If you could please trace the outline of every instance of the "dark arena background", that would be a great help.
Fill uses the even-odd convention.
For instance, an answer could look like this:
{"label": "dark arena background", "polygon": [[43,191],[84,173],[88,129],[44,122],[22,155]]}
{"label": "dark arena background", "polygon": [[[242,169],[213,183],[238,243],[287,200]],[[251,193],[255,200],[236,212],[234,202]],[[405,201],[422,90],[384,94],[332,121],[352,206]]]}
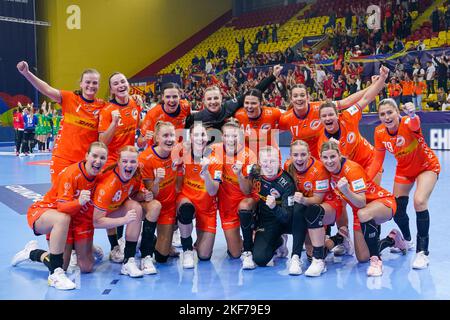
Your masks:
{"label": "dark arena background", "polygon": [[[446,199],[450,189],[450,6],[449,0],[297,0],[42,0],[0,0],[0,236],[0,300],[188,300],[198,306],[210,302],[240,301],[244,304],[267,304],[285,301],[316,300],[450,300],[450,252],[447,247],[450,224]],[[273,74],[276,64],[283,67],[281,73],[261,96],[260,105],[270,110],[279,109],[282,117],[291,107],[291,87],[300,83],[305,85],[311,105],[329,101],[343,101],[371,85],[372,76],[379,75],[382,65],[390,69],[384,85],[371,103],[364,105],[358,131],[374,146],[375,128],[380,125],[379,108],[381,100],[392,97],[400,107],[401,116],[407,116],[403,109],[409,101],[415,106],[425,142],[434,152],[440,163],[439,178],[428,202],[430,215],[428,267],[422,270],[411,268],[416,254],[415,247],[404,255],[385,249],[381,254],[383,273],[380,277],[367,277],[368,263],[359,263],[354,254],[339,256],[330,252],[325,258],[327,271],[319,277],[293,276],[289,274],[293,239],[290,234],[287,241],[288,255],[274,258],[270,266],[245,270],[241,259],[230,258],[220,216],[217,212],[217,232],[210,261],[201,261],[195,256],[195,268],[183,269],[183,249],[175,243],[179,257],[170,257],[166,263],[154,263],[158,273],[134,279],[121,274],[121,264],[109,261],[111,250],[106,231],[95,229],[94,243],[102,249],[105,256],[94,264],[93,272],[83,274],[74,261],[65,274],[77,287],[73,290],[59,290],[47,284],[48,272],[46,265],[28,260],[11,267],[12,258],[31,240],[37,240],[40,249],[49,249],[44,235],[36,237],[27,223],[27,209],[51,190],[50,165],[53,149],[59,138],[57,122],[62,129],[69,120],[62,105],[35,89],[16,67],[20,61],[27,61],[30,72],[57,90],[79,91],[82,71],[91,67],[100,73],[100,84],[95,96],[107,102],[111,99],[109,77],[118,71],[128,79],[130,95],[141,102],[141,119],[164,99],[164,87],[168,82],[178,83],[180,99],[185,100],[192,115],[205,109],[205,88],[218,86],[224,102],[240,101],[238,96]],[[37,115],[44,104],[50,129],[44,136],[33,135],[26,150],[19,121],[15,122],[15,116],[33,108]],[[388,152],[383,164],[382,187],[393,192],[397,160]],[[271,129],[279,129],[279,145],[283,164],[289,157],[292,131],[279,128],[277,122]],[[413,243],[417,234],[414,186],[409,195],[408,213]],[[398,227],[392,218],[381,226],[381,240]],[[353,217],[351,208],[347,205],[348,225],[353,240]],[[303,273],[310,265],[305,250],[301,256]],[[321,126],[319,117],[310,126]],[[331,228],[331,235],[337,234],[335,223]],[[193,241],[197,238],[194,219]],[[262,306],[258,311],[262,316],[266,310]],[[180,309],[182,313],[189,314],[189,309]],[[141,127],[135,127],[138,138]],[[138,250],[136,261],[142,259]]]}

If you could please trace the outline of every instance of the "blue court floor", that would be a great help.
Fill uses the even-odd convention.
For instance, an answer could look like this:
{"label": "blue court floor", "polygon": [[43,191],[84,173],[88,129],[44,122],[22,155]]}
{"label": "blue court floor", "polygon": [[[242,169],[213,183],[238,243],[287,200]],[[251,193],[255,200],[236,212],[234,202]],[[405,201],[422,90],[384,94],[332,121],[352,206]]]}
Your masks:
{"label": "blue court floor", "polygon": [[[439,181],[430,201],[431,226],[430,235],[430,265],[428,269],[419,271],[410,268],[415,252],[410,252],[405,256],[383,251],[384,273],[381,278],[368,278],[366,274],[367,264],[358,264],[354,257],[348,256],[336,261],[330,256],[327,273],[318,278],[308,278],[303,275],[295,277],[288,275],[287,267],[288,259],[276,259],[275,266],[242,271],[240,260],[231,260],[227,257],[225,239],[219,226],[213,255],[210,262],[199,262],[195,269],[183,270],[179,259],[172,259],[165,265],[157,265],[158,274],[135,280],[120,274],[120,265],[108,262],[109,245],[105,230],[96,230],[95,243],[103,248],[105,255],[103,261],[97,264],[93,273],[80,275],[76,272],[69,275],[77,284],[78,288],[67,293],[47,286],[47,270],[44,265],[36,263],[24,263],[16,267],[10,267],[10,260],[27,242],[35,238],[26,221],[26,210],[33,200],[46,192],[49,187],[49,168],[43,163],[51,157],[47,154],[21,158],[10,155],[5,155],[4,151],[11,151],[13,147],[0,147],[0,158],[0,299],[20,299],[107,300],[111,299],[156,300],[160,299],[195,300],[294,300],[317,299],[332,300],[389,299],[450,299],[450,252],[449,248],[450,212],[448,199],[450,187],[450,151],[436,152],[441,162],[442,172]],[[392,190],[395,162],[391,156],[387,156],[382,186]],[[416,234],[415,215],[411,201],[408,210],[413,238]],[[394,225],[392,221],[382,226],[382,237],[386,235]],[[42,235],[38,239],[42,249],[47,249],[45,239]],[[304,268],[309,265],[303,254]],[[291,245],[291,236],[288,243],[289,250]],[[282,151],[286,158],[287,150]]]}

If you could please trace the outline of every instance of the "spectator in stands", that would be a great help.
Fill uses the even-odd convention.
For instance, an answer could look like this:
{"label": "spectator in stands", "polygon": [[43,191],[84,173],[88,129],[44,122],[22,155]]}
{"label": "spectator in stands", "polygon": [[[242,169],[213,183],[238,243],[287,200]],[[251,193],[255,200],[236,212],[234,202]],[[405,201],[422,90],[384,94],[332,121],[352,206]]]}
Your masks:
{"label": "spectator in stands", "polygon": [[209,48],[207,54],[207,59],[214,59],[215,55],[214,57],[214,52],[210,49],[212,48]]}
{"label": "spectator in stands", "polygon": [[321,89],[326,78],[327,77],[325,72],[322,67],[320,65],[316,67],[316,79],[315,79],[317,87]]}
{"label": "spectator in stands", "polygon": [[213,69],[213,67],[211,61],[208,59],[205,66],[205,72],[208,74],[212,73]]}
{"label": "spectator in stands", "polygon": [[238,45],[239,55],[240,58],[243,58],[245,54],[245,40],[243,36],[242,37],[240,41],[238,41],[235,37],[235,41]]}
{"label": "spectator in stands", "polygon": [[431,17],[430,16],[432,23],[432,28],[433,32],[439,32],[439,11],[437,6],[436,6],[433,11]]}
{"label": "spectator in stands", "polygon": [[396,77],[392,77],[390,82],[388,85],[388,94],[389,98],[395,99],[394,100],[399,107],[400,104],[401,97],[402,91],[402,87],[397,82],[397,81]]}
{"label": "spectator in stands", "polygon": [[387,33],[391,33],[393,28],[393,21],[391,8],[388,6],[386,6],[384,16],[385,16],[386,30]]}
{"label": "spectator in stands", "polygon": [[295,54],[291,47],[288,47],[285,51],[284,55],[286,59],[285,63],[292,63],[294,61],[295,55]]}
{"label": "spectator in stands", "polygon": [[414,77],[413,96],[413,102],[416,108],[416,110],[422,110],[422,96],[424,89],[425,91],[426,86],[423,81],[419,81],[418,76]]}
{"label": "spectator in stands", "polygon": [[277,24],[273,24],[272,29],[272,41],[273,43],[278,42],[278,36],[277,34],[278,26]]}
{"label": "spectator in stands", "polygon": [[421,66],[421,64],[419,58],[416,58],[413,65],[413,74],[412,72],[413,78],[416,77],[417,77],[419,82],[420,82],[424,81],[425,77],[425,71]]}
{"label": "spectator in stands", "polygon": [[353,15],[351,9],[348,7],[347,6],[345,13],[345,27],[347,30],[352,29],[352,17]]}
{"label": "spectator in stands", "polygon": [[402,79],[404,77],[405,69],[404,64],[400,61],[402,60],[398,59],[395,66],[395,70],[394,73],[396,78],[398,79]]}
{"label": "spectator in stands", "polygon": [[396,37],[394,38],[393,53],[401,52],[400,51],[404,50],[405,47],[402,41]]}
{"label": "spectator in stands", "polygon": [[440,111],[439,110],[445,111],[448,106],[450,106],[450,93],[448,97],[447,96],[442,87],[440,87],[439,89],[438,87],[437,99],[434,101],[429,101],[427,105],[436,111]]}
{"label": "spectator in stands", "polygon": [[335,14],[334,10],[329,10],[329,19],[328,23],[324,24],[323,29],[323,33],[325,33],[327,29],[327,28],[332,27],[330,28],[335,29],[336,27],[336,12]]}
{"label": "spectator in stands", "polygon": [[400,83],[402,87],[402,103],[404,104],[408,102],[412,102],[412,99],[414,87],[414,83],[407,72],[405,72],[403,81],[400,81]]}
{"label": "spectator in stands", "polygon": [[433,65],[432,61],[427,61],[426,77],[427,95],[433,94],[435,93],[434,84],[434,83],[436,72],[435,66]]}
{"label": "spectator in stands", "polygon": [[424,44],[423,39],[420,39],[416,49],[418,51],[424,51],[426,49],[426,45]]}
{"label": "spectator in stands", "polygon": [[377,42],[375,50],[375,55],[383,54],[382,53],[382,44],[381,42]]}
{"label": "spectator in stands", "polygon": [[411,12],[416,11],[418,11],[418,0],[411,0]]}
{"label": "spectator in stands", "polygon": [[258,50],[259,42],[258,38],[257,40],[256,38],[255,42],[252,43],[251,40],[248,40],[249,44],[251,45],[250,54],[256,54]]}
{"label": "spectator in stands", "polygon": [[445,26],[446,30],[450,30],[450,2],[448,2],[447,5],[447,10],[445,12]]}
{"label": "spectator in stands", "polygon": [[437,68],[437,76],[438,88],[442,87],[447,94],[448,90],[447,88],[448,72],[448,62],[449,64],[447,57],[443,55],[438,58],[433,55],[432,56],[433,62],[436,64]]}

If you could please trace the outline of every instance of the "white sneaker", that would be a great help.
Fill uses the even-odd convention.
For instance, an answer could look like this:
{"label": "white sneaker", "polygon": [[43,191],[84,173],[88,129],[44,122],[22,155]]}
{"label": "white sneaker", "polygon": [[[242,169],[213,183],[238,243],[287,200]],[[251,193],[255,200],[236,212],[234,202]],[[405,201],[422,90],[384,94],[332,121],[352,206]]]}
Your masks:
{"label": "white sneaker", "polygon": [[343,244],[339,244],[332,248],[331,251],[334,255],[335,256],[341,256],[345,255],[346,251],[346,250]]}
{"label": "white sneaker", "polygon": [[112,262],[117,263],[122,263],[124,259],[124,254],[120,247],[120,245],[116,245],[110,253],[109,258]]}
{"label": "white sneaker", "polygon": [[61,268],[56,268],[53,274],[49,275],[48,280],[48,285],[60,290],[71,290],[76,288],[76,287],[75,283],[70,280],[66,275],[63,269]]}
{"label": "white sneaker", "polygon": [[128,263],[123,264],[121,270],[121,274],[126,275],[128,275],[133,278],[140,277],[144,276],[144,272],[138,268],[137,264],[136,263],[135,258],[129,258],[127,262]]}
{"label": "white sneaker", "polygon": [[71,253],[69,265],[69,268],[73,268],[77,266],[77,258],[76,251],[74,250],[72,250]]}
{"label": "white sneaker", "polygon": [[141,260],[141,268],[144,274],[148,275],[157,273],[157,270],[155,266],[154,265],[153,260],[151,256],[146,256],[145,258]]}
{"label": "white sneaker", "polygon": [[370,259],[370,265],[368,269],[367,270],[367,274],[368,276],[377,277],[382,276],[382,260],[381,260],[376,256],[372,256]]}
{"label": "white sneaker", "polygon": [[184,252],[183,253],[183,268],[187,269],[191,269],[194,268],[194,253],[192,250],[188,250]]}
{"label": "white sneaker", "polygon": [[20,263],[30,260],[30,252],[34,250],[38,249],[38,244],[37,240],[31,240],[33,241],[29,241],[25,246],[24,249],[15,254],[15,255],[12,260],[11,263],[12,266],[16,266]]}
{"label": "white sneaker", "polygon": [[428,267],[429,263],[429,259],[427,255],[426,256],[424,251],[419,251],[421,252],[416,253],[412,266],[413,269],[425,269]]}
{"label": "white sneaker", "polygon": [[181,240],[180,233],[179,229],[178,229],[173,232],[172,246],[173,245],[175,247],[179,247],[183,246],[181,244]]}
{"label": "white sneaker", "polygon": [[302,270],[302,262],[299,257],[299,256],[295,254],[291,258],[289,268],[289,274],[292,275],[301,275],[303,271]]}
{"label": "white sneaker", "polygon": [[307,270],[305,271],[305,275],[308,276],[313,277],[317,277],[326,272],[327,270],[326,265],[324,259],[317,259],[313,257],[312,263],[311,264]]}
{"label": "white sneaker", "polygon": [[[408,251],[412,251],[415,247],[414,239],[409,241],[405,240],[406,246],[406,250]],[[391,253],[402,253],[402,249],[401,251],[400,249],[395,247],[391,247],[390,250]]]}
{"label": "white sneaker", "polygon": [[104,256],[104,253],[101,247],[97,245],[94,244],[93,247],[93,254],[96,261],[102,261]]}
{"label": "white sneaker", "polygon": [[244,251],[246,252],[242,252],[241,257],[243,268],[245,270],[251,270],[256,268],[256,265],[254,261],[253,260],[252,252],[250,251]]}
{"label": "white sneaker", "polygon": [[345,227],[341,227],[338,232],[342,237],[343,235],[344,240],[342,244],[344,246],[345,250],[345,254],[349,255],[353,255],[354,253],[354,246],[352,241],[350,237],[348,229]]}
{"label": "white sneaker", "polygon": [[285,258],[288,256],[289,252],[287,246],[287,242],[288,238],[287,234],[283,234],[281,237],[283,241],[281,245],[278,248],[275,253],[275,257],[278,258]]}

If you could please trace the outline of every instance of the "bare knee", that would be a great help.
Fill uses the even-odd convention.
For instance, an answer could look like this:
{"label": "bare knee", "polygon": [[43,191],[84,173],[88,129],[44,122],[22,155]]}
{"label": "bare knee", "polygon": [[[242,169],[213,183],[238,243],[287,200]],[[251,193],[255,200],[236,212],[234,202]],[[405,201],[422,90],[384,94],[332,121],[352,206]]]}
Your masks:
{"label": "bare knee", "polygon": [[370,213],[366,208],[362,208],[360,209],[359,209],[357,214],[360,221],[363,222],[371,221],[372,217]]}
{"label": "bare knee", "polygon": [[162,207],[161,203],[157,200],[154,200],[152,201],[146,205],[145,210],[146,208],[146,216],[147,220],[152,221],[156,221],[158,218],[160,214]]}
{"label": "bare knee", "polygon": [[255,202],[252,198],[245,198],[239,203],[238,210],[252,210],[254,208]]}
{"label": "bare knee", "polygon": [[70,223],[71,219],[70,215],[61,213],[62,214],[59,214],[55,215],[54,224],[56,226],[68,226]]}
{"label": "bare knee", "polygon": [[414,207],[416,211],[423,211],[427,209],[428,205],[428,200],[425,196],[421,195],[415,195],[414,198]]}

